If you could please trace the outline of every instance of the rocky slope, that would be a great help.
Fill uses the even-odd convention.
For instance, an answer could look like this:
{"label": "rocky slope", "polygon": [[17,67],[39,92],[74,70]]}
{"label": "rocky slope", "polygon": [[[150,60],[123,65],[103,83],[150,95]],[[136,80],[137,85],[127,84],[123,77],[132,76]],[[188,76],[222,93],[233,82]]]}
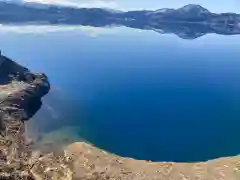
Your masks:
{"label": "rocky slope", "polygon": [[190,4],[178,9],[161,9],[154,11],[149,11],[145,10],[139,11],[131,11],[127,12],[96,8],[81,8],[65,7],[32,3],[16,3],[0,1],[0,9],[1,13],[0,18],[0,23],[11,25],[15,24],[19,25],[30,24],[40,25],[44,24],[51,25],[78,25],[98,27],[113,26],[124,26],[139,29],[152,30],[162,34],[169,33],[173,33],[184,39],[194,39],[209,33],[213,33],[227,35],[233,35],[240,34],[240,15],[235,13],[223,13],[219,14],[213,13],[204,8],[199,5]]}
{"label": "rocky slope", "polygon": [[102,150],[90,144],[82,142],[78,142],[49,153],[44,153],[37,150],[32,151],[31,146],[26,140],[25,135],[25,129],[24,122],[33,116],[41,106],[41,98],[50,90],[50,85],[47,77],[43,74],[33,74],[27,69],[19,65],[5,57],[0,57],[1,67],[4,68],[5,73],[2,74],[1,79],[3,79],[0,88],[0,176],[0,180],[89,180],[185,180],[240,180],[240,157],[230,157],[213,160],[205,162],[193,163],[182,163],[164,162],[154,163],[150,161],[142,161],[120,157]]}
{"label": "rocky slope", "polygon": [[28,165],[27,162],[31,153],[31,152],[28,148],[27,143],[25,139],[25,129],[24,122],[30,118],[38,111],[41,106],[41,97],[48,93],[50,86],[46,76],[43,74],[35,74],[31,73],[28,69],[21,66],[4,56],[0,56],[1,80],[0,91],[1,89],[0,104],[0,179],[10,179],[8,178],[16,179],[20,176],[27,176],[24,171]]}

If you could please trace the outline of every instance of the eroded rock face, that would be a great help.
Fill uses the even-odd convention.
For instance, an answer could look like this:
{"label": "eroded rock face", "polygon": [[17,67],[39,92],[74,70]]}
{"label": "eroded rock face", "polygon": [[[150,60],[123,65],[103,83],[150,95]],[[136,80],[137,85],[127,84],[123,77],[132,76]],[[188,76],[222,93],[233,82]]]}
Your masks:
{"label": "eroded rock face", "polygon": [[2,77],[0,88],[0,174],[0,180],[240,180],[240,156],[232,157],[213,160],[205,162],[193,163],[184,163],[162,162],[156,163],[136,160],[129,158],[123,158],[99,149],[89,144],[82,142],[75,143],[53,152],[45,154],[39,151],[32,151],[25,139],[25,129],[24,122],[33,116],[41,106],[41,99],[49,90],[50,86],[47,77],[43,74],[34,74],[25,68],[4,57],[0,57],[0,69],[4,66],[4,71],[0,74]]}
{"label": "eroded rock face", "polygon": [[1,74],[0,97],[0,179],[32,179],[28,172],[29,166],[28,160],[31,155],[31,152],[25,140],[25,129],[24,122],[32,117],[38,110],[41,106],[41,98],[49,91],[50,87],[47,77],[43,74],[33,74],[27,69],[21,66],[7,58],[0,55],[0,70],[1,68],[0,76]]}

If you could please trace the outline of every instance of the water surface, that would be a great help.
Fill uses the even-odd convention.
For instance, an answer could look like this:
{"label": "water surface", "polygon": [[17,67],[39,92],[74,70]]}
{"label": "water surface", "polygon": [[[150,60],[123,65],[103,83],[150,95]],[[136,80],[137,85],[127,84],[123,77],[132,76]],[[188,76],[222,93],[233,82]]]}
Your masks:
{"label": "water surface", "polygon": [[[49,76],[53,88],[46,100],[44,110],[38,114],[34,123],[42,132],[47,133],[66,127],[73,127],[79,136],[79,140],[83,138],[108,151],[124,156],[133,157],[139,159],[150,159],[154,161],[198,161],[221,157],[236,155],[240,153],[240,145],[237,140],[240,135],[240,53],[240,36],[229,36],[207,35],[194,40],[183,40],[174,35],[162,35],[149,31],[142,31],[124,28],[105,29],[101,28],[78,27],[65,30],[52,32],[38,31],[25,33],[22,28],[17,28],[13,31],[1,31],[1,48],[4,54],[35,71],[45,72]],[[76,139],[76,133],[74,133],[74,142]]]}

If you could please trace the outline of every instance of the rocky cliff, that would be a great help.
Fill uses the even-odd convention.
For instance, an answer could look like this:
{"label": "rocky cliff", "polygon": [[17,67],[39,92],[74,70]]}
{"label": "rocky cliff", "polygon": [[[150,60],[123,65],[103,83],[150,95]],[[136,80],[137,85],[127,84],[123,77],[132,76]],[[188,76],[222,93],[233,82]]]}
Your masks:
{"label": "rocky cliff", "polygon": [[32,150],[31,145],[26,141],[25,134],[25,128],[24,123],[36,113],[41,106],[41,98],[50,90],[50,85],[47,77],[43,74],[36,74],[32,73],[27,69],[5,57],[0,57],[1,79],[0,92],[0,180],[93,180],[184,180],[240,180],[240,157],[231,157],[212,160],[206,162],[192,163],[156,162],[135,160],[130,158],[124,158],[104,151],[90,144],[82,142],[77,142],[68,146],[50,153],[44,153],[37,150]]}
{"label": "rocky cliff", "polygon": [[31,73],[28,69],[23,67],[4,56],[0,56],[0,73],[1,77],[0,94],[0,179],[17,179],[21,176],[26,176],[25,171],[28,164],[27,162],[31,153],[31,151],[28,147],[25,137],[25,130],[24,121],[29,119],[38,111],[41,106],[41,97],[48,93],[50,86],[46,76],[43,74],[35,74]]}

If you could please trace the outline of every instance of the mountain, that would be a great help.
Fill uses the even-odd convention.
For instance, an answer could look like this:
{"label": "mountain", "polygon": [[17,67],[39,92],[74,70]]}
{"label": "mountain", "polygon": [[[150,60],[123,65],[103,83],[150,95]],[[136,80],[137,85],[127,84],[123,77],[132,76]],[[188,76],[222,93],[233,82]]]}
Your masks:
{"label": "mountain", "polygon": [[78,8],[32,3],[20,3],[6,2],[0,1],[0,24],[17,25],[33,24],[38,25],[44,24],[53,25],[78,25],[98,27],[113,26],[124,26],[138,29],[151,30],[162,34],[169,33],[173,33],[184,39],[194,39],[209,33],[213,33],[227,35],[233,35],[240,34],[240,14],[232,13],[223,13],[219,14],[213,13],[202,7],[202,6],[193,4],[187,5],[178,9],[170,9],[166,8],[153,11],[144,10],[138,11],[127,11],[127,12],[108,9],[94,8]]}

